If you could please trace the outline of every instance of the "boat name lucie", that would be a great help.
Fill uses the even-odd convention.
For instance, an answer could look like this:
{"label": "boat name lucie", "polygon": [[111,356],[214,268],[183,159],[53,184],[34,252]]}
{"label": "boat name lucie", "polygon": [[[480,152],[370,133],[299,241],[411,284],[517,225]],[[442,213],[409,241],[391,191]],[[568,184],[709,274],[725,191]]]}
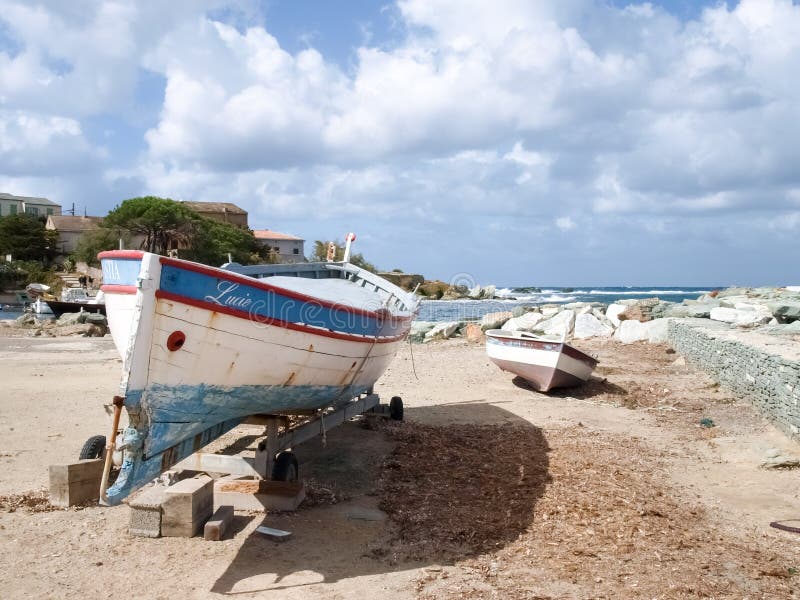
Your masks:
{"label": "boat name lucie", "polygon": [[218,295],[205,295],[205,300],[221,306],[227,306],[235,308],[246,309],[250,307],[253,302],[251,298],[235,294],[234,293],[240,286],[241,284],[227,281],[220,281],[217,286]]}

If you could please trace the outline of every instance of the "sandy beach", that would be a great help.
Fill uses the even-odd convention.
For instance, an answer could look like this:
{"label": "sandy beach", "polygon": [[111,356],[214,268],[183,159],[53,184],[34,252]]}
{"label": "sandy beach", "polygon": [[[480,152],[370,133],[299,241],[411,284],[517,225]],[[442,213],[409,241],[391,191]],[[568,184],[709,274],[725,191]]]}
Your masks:
{"label": "sandy beach", "polygon": [[[87,436],[108,432],[110,422],[102,407],[116,392],[121,364],[110,338],[62,338],[0,337],[0,596],[7,598],[127,597],[392,598],[794,598],[800,585],[800,536],[769,527],[770,521],[800,518],[799,471],[760,468],[769,453],[800,456],[800,447],[705,375],[684,364],[666,345],[593,340],[577,344],[601,359],[594,379],[584,387],[541,395],[489,363],[482,346],[459,339],[404,347],[376,387],[384,400],[399,394],[405,401],[406,422],[368,427],[354,421],[328,433],[326,445],[314,439],[298,449],[302,478],[307,480],[311,501],[294,513],[259,515],[237,514],[232,533],[222,542],[175,538],[146,539],[128,535],[129,507],[52,509],[45,500],[49,464],[74,460]],[[253,530],[260,524],[291,530],[294,538],[283,544],[272,543]],[[258,430],[239,428],[238,434],[253,436]]]}

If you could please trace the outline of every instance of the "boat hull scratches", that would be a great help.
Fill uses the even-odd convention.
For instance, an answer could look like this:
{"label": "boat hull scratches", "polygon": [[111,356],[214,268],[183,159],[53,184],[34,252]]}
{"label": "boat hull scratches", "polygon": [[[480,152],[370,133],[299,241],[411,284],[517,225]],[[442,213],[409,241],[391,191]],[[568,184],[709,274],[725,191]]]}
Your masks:
{"label": "boat hull scratches", "polygon": [[122,444],[126,450],[120,474],[112,487],[108,489],[103,503],[111,506],[120,504],[130,493],[151,481],[165,471],[238,425],[242,420],[236,419],[218,423],[199,432],[158,453],[147,455],[143,454],[141,433],[132,427],[125,428],[122,435]]}
{"label": "boat hull scratches", "polygon": [[348,402],[354,397],[369,390],[366,385],[318,385],[272,386],[251,385],[243,386],[215,386],[203,384],[173,386],[151,385],[143,392],[129,392],[126,402],[130,414],[135,411],[138,417],[137,421],[147,420],[147,434],[144,439],[143,450],[145,456],[158,454],[186,439],[192,438],[209,427],[225,421],[238,421],[255,414],[286,414],[307,412]]}

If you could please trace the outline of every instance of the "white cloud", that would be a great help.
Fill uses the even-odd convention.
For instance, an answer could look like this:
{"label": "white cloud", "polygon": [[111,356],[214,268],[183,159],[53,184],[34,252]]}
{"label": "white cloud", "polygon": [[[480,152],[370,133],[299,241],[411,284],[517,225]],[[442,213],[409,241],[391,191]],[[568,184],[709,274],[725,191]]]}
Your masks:
{"label": "white cloud", "polygon": [[573,218],[566,216],[568,217],[560,217],[555,220],[556,226],[562,231],[570,231],[576,227],[576,223],[571,219]]}
{"label": "white cloud", "polygon": [[[800,8],[790,0],[747,0],[709,5],[694,22],[682,22],[655,4],[633,4],[621,9],[593,0],[481,2],[477,0],[400,0],[395,7],[403,34],[388,45],[367,35],[347,71],[313,48],[289,53],[250,2],[136,2],[30,3],[0,0],[0,21],[14,44],[0,53],[0,125],[13,141],[0,140],[0,177],[48,177],[104,160],[103,148],[93,147],[92,132],[104,131],[106,115],[131,120],[144,68],[165,80],[163,103],[138,124],[140,153],[117,162],[112,151],[103,184],[188,199],[226,199],[240,203],[258,219],[305,220],[309,228],[321,227],[322,220],[357,219],[415,234],[450,228],[463,240],[476,238],[486,223],[498,231],[571,230],[577,214],[586,244],[613,246],[620,230],[668,237],[678,229],[699,227],[713,216],[766,232],[775,217],[797,210],[797,141],[800,137]],[[218,5],[231,8],[235,16],[206,11]],[[120,138],[111,136],[102,142],[112,148]]]}

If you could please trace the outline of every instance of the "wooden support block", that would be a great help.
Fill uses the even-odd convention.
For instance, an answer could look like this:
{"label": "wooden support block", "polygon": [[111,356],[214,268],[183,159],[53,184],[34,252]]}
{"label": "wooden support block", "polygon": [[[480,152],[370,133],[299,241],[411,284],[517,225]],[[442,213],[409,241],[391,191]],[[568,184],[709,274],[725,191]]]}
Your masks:
{"label": "wooden support block", "polygon": [[269,511],[295,511],[305,497],[305,490],[302,482],[285,482],[265,480],[255,480],[223,478],[215,481],[214,497],[216,505],[229,504],[234,506],[235,510],[240,510],[264,512]]}
{"label": "wooden support block", "polygon": [[50,499],[51,504],[63,507],[71,506],[93,500],[99,499],[99,491],[104,465],[104,458],[83,460],[67,464],[49,465]]}
{"label": "wooden support block", "polygon": [[161,535],[167,537],[194,537],[211,515],[213,511],[214,482],[208,475],[195,478],[182,480],[166,489],[164,493],[165,497],[162,506]]}
{"label": "wooden support block", "polygon": [[234,514],[234,507],[231,505],[221,505],[214,513],[209,520],[205,523],[204,530],[204,539],[211,541],[219,541],[225,536],[225,531],[232,521]]}

